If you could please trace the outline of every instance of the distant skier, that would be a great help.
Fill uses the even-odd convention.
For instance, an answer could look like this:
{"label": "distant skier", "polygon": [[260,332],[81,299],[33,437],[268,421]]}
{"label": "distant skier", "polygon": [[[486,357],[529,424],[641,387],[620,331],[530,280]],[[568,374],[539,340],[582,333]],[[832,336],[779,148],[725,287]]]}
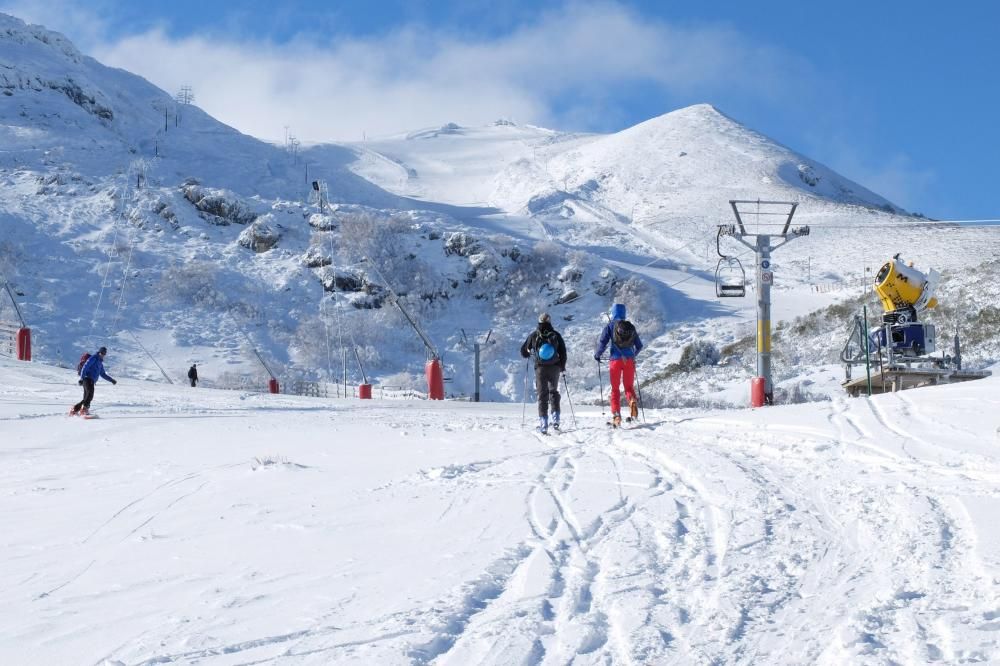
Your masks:
{"label": "distant skier", "polygon": [[96,354],[91,355],[84,365],[80,373],[81,377],[78,383],[83,386],[83,399],[72,407],[70,415],[87,415],[94,396],[95,382],[101,377],[115,385],[117,381],[105,373],[103,361],[107,353],[107,348],[102,346]]}
{"label": "distant skier", "polygon": [[617,427],[621,424],[620,403],[620,382],[624,383],[625,394],[630,410],[630,420],[638,417],[638,405],[634,388],[635,368],[635,356],[644,347],[634,325],[626,319],[626,308],[624,304],[614,304],[611,310],[611,320],[603,329],[594,357],[599,363],[606,348],[610,345],[609,377],[611,390],[610,399],[613,426]]}
{"label": "distant skier", "polygon": [[198,380],[198,376],[196,364],[192,364],[192,365],[187,374],[188,379],[189,377],[191,387],[196,387]]}
{"label": "distant skier", "polygon": [[560,408],[560,395],[558,388],[560,374],[565,372],[567,357],[565,345],[562,336],[553,328],[549,313],[544,313],[539,316],[537,328],[527,337],[520,350],[521,356],[525,358],[534,357],[536,387],[540,425],[539,429],[543,434],[547,433],[549,423],[550,405],[553,429],[559,430]]}

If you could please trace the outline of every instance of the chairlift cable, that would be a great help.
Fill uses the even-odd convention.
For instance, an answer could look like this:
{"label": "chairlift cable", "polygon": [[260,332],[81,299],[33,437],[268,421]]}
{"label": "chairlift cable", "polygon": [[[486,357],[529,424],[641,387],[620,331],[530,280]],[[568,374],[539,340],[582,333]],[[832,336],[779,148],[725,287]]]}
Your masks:
{"label": "chairlift cable", "polygon": [[103,295],[108,283],[112,263],[116,254],[115,250],[117,246],[117,238],[119,230],[119,219],[124,218],[124,213],[129,190],[130,176],[130,171],[126,169],[125,176],[125,184],[121,194],[122,199],[121,210],[113,217],[112,228],[112,237],[104,272],[101,281],[101,287],[92,317],[91,322],[90,329],[88,333],[89,346],[93,346],[94,338],[94,331],[103,301]]}

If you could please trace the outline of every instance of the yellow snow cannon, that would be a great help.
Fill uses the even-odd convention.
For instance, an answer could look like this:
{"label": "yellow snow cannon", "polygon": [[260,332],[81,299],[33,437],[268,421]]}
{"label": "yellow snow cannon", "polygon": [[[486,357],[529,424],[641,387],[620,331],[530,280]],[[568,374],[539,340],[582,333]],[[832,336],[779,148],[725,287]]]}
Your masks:
{"label": "yellow snow cannon", "polygon": [[936,341],[934,325],[917,322],[917,313],[937,306],[935,295],[940,275],[932,269],[926,274],[903,262],[898,254],[880,268],[875,278],[875,288],[884,310],[881,328],[872,335],[872,342],[878,347],[887,349],[891,355],[896,354],[911,358],[921,357],[935,351]]}
{"label": "yellow snow cannon", "polygon": [[886,315],[896,315],[888,318],[894,323],[903,323],[914,319],[917,312],[935,307],[938,303],[934,296],[940,275],[932,269],[927,275],[916,269],[911,264],[904,264],[897,254],[880,268],[875,279],[875,288]]}

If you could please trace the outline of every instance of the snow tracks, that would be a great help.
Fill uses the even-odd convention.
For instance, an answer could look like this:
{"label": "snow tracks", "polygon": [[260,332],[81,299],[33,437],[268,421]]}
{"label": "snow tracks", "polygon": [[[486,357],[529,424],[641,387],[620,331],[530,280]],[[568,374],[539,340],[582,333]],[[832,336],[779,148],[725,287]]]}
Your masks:
{"label": "snow tracks", "polygon": [[408,656],[418,664],[572,664],[951,663],[1000,659],[1000,599],[996,569],[989,571],[976,550],[979,528],[963,508],[963,496],[1000,498],[997,459],[968,453],[919,436],[921,413],[903,397],[889,397],[880,401],[840,401],[818,408],[827,418],[808,418],[805,425],[779,425],[735,413],[662,421],[641,429],[613,431],[591,426],[552,438],[535,478],[526,481],[523,516],[531,537],[512,545],[478,580],[470,581],[439,616],[433,640],[414,645]]}

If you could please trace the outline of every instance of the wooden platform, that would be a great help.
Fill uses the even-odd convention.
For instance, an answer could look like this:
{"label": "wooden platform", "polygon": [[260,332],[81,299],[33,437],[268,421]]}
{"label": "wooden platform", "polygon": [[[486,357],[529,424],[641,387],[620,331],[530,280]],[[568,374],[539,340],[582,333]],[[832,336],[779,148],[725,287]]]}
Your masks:
{"label": "wooden platform", "polygon": [[[934,368],[908,368],[888,369],[881,373],[877,368],[872,370],[871,379],[871,389],[873,394],[892,392],[923,386],[937,385],[975,380],[990,376],[990,371],[974,371]],[[868,395],[868,381],[866,376],[863,372],[860,377],[845,381],[842,384],[850,396]]]}

